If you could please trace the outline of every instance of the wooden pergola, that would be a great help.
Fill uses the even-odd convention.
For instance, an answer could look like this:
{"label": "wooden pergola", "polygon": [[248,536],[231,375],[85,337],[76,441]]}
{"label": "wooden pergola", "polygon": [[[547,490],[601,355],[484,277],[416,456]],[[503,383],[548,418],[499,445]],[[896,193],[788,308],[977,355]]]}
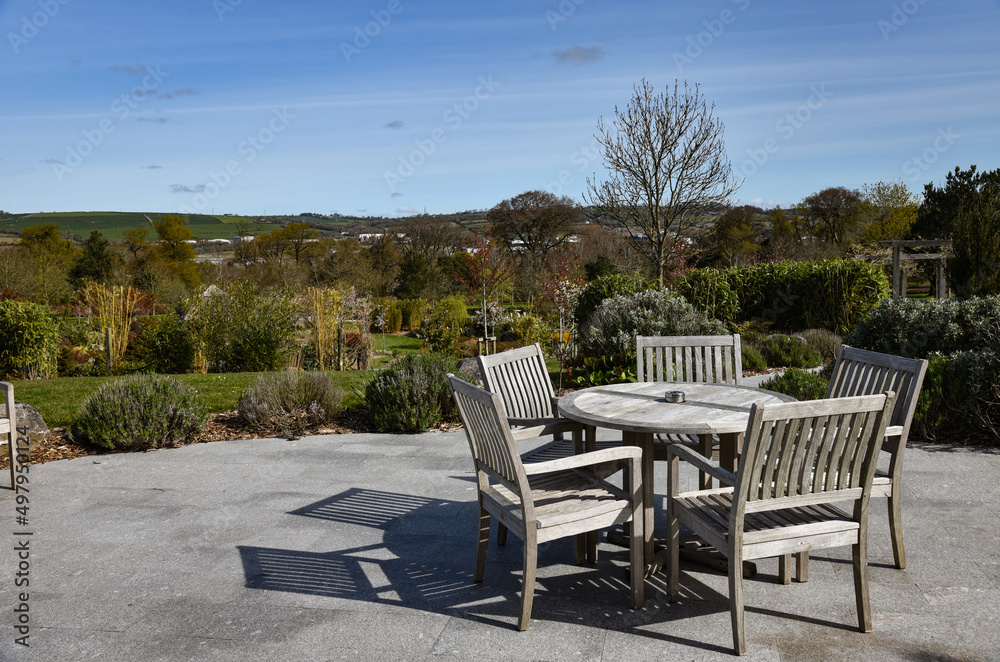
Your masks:
{"label": "wooden pergola", "polygon": [[[945,264],[952,244],[952,240],[894,240],[878,242],[881,247],[892,247],[892,286],[894,298],[904,298],[906,294],[906,283],[901,277],[900,264],[902,260],[938,260],[938,273],[937,298],[942,299],[946,298],[947,286],[945,271]],[[941,248],[942,252],[932,253],[901,253],[902,248]]]}

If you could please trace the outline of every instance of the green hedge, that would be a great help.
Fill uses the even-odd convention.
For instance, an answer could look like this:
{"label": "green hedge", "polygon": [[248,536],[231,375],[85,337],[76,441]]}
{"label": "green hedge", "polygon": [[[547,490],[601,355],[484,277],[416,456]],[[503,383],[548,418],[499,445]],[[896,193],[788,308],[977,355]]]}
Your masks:
{"label": "green hedge", "polygon": [[929,365],[918,403],[911,434],[915,437],[957,439],[970,436],[1000,440],[1000,296],[964,300],[893,300],[885,302],[845,337],[844,342],[860,348],[912,358],[927,358]]}
{"label": "green hedge", "polygon": [[51,377],[55,375],[58,352],[58,326],[47,307],[36,303],[21,301],[5,300],[0,302],[0,376],[5,379],[18,378],[30,379]]}
{"label": "green hedge", "polygon": [[673,287],[697,308],[723,321],[731,328],[740,323],[760,320],[778,329],[793,331],[810,328],[822,328],[841,333],[854,326],[891,293],[890,285],[882,268],[857,260],[840,259],[814,262],[788,262],[760,264],[722,270],[697,269],[676,279]]}

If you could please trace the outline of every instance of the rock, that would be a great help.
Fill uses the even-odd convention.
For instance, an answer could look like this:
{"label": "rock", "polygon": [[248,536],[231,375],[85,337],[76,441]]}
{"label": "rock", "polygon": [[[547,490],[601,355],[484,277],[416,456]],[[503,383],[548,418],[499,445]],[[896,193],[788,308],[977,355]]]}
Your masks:
{"label": "rock", "polygon": [[[29,445],[29,453],[37,448],[39,444],[45,440],[49,431],[48,427],[40,414],[36,409],[29,405],[21,403],[16,403],[15,407],[16,411],[16,426],[21,429],[26,425],[28,429]],[[7,457],[9,454],[9,449],[7,443],[0,443],[0,457]]]}
{"label": "rock", "polygon": [[464,358],[459,361],[458,368],[458,374],[469,381],[480,387],[484,386],[483,385],[477,361],[475,358]]}

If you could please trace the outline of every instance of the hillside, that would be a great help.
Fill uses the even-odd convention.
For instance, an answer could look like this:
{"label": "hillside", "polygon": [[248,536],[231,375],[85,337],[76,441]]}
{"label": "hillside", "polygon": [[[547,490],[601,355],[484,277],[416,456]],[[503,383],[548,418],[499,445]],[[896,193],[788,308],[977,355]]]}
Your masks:
{"label": "hillside", "polygon": [[[408,218],[360,217],[306,213],[298,215],[285,215],[261,217],[248,217],[232,215],[187,215],[189,228],[196,239],[232,238],[238,235],[239,223],[248,222],[250,234],[259,234],[291,222],[304,222],[330,235],[378,233],[404,222]],[[47,223],[58,224],[66,237],[82,242],[95,229],[112,242],[120,239],[124,231],[137,227],[149,227],[149,219],[155,220],[165,215],[161,212],[56,212],[25,214],[4,214],[0,211],[0,242],[5,237],[18,237],[25,227]],[[485,221],[485,213],[481,211],[469,211],[450,214],[424,216],[456,222],[467,228],[480,227]]]}

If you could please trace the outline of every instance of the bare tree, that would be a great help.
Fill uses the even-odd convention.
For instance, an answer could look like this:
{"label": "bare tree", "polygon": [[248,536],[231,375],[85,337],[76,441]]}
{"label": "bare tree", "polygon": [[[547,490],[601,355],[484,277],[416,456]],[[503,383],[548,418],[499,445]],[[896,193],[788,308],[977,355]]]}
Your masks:
{"label": "bare tree", "polygon": [[634,94],[625,110],[616,109],[611,127],[606,127],[603,117],[598,120],[596,139],[601,145],[604,165],[608,171],[608,179],[600,183],[588,177],[586,201],[601,213],[627,229],[635,246],[648,260],[662,285],[674,259],[684,254],[690,229],[705,213],[714,213],[742,185],[733,176],[724,143],[724,124],[713,116],[714,104],[708,106],[697,85],[691,88],[686,81],[657,95],[651,84],[644,79],[634,89]]}

